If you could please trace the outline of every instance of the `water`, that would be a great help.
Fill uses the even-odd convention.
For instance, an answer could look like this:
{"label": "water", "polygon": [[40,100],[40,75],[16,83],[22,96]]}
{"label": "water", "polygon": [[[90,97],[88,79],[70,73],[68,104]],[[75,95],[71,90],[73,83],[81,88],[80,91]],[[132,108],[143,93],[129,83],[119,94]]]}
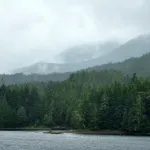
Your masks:
{"label": "water", "polygon": [[15,132],[9,131],[0,131],[0,150],[150,150],[150,137],[142,137],[122,136],[117,136],[87,135],[66,134],[53,135],[51,134],[46,134],[42,132],[33,132],[13,131]]}

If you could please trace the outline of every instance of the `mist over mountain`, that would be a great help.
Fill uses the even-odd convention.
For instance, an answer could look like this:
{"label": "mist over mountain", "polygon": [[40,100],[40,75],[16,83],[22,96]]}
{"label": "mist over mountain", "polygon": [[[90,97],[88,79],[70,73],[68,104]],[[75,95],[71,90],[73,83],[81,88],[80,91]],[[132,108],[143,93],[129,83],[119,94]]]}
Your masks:
{"label": "mist over mountain", "polygon": [[96,65],[100,65],[108,63],[118,62],[123,61],[126,59],[133,57],[139,57],[146,53],[150,52],[150,35],[148,34],[146,35],[141,35],[135,38],[130,40],[117,48],[113,51],[104,56],[100,57],[97,58],[87,62],[88,64],[92,66]]}
{"label": "mist over mountain", "polygon": [[[93,57],[95,53],[91,51],[89,53],[89,48],[91,48],[91,44],[88,48],[88,46],[83,47],[83,51],[84,50],[87,51],[87,55],[86,53],[80,56],[78,60],[78,56],[81,54],[78,52],[73,51],[70,55],[65,55],[67,62],[67,63],[60,64],[54,63],[45,63],[41,62],[33,65],[22,68],[17,69],[12,72],[15,73],[19,73],[30,74],[34,73],[41,74],[47,74],[57,72],[63,73],[64,72],[70,72],[75,71],[86,68],[100,65],[108,63],[113,63],[123,61],[132,57],[139,57],[146,53],[150,52],[150,35],[141,35],[131,40],[120,46],[117,47],[119,48],[111,49],[106,49],[108,50],[104,52],[107,53],[103,55],[96,58],[93,58]],[[87,60],[87,58],[90,60],[85,61],[85,57]],[[96,49],[93,45],[94,48],[93,49],[96,51]],[[111,50],[110,51],[110,52],[107,51]],[[82,50],[82,47],[80,47],[81,48]],[[91,58],[90,56],[91,53]],[[72,63],[71,61],[72,59]]]}
{"label": "mist over mountain", "polygon": [[[122,62],[114,63],[110,63],[102,65],[89,68],[82,72],[84,72],[90,71],[92,75],[92,73],[93,71],[100,72],[103,70],[107,70],[111,72],[111,70],[120,71],[131,76],[132,76],[133,73],[135,73],[139,76],[146,76],[146,77],[150,76],[150,66],[146,64],[150,64],[150,53],[147,53],[140,57],[136,58],[131,58],[126,60]],[[63,81],[69,78],[72,73],[73,72],[68,72],[66,73],[55,73],[44,75],[37,74],[25,75],[21,73],[10,75],[8,75],[4,74],[0,75],[0,86],[3,82],[7,85],[13,84],[32,83],[42,82],[55,81]],[[81,72],[83,71],[79,71]],[[88,76],[88,73],[87,74]],[[100,80],[100,77],[99,78]]]}
{"label": "mist over mountain", "polygon": [[13,73],[22,73],[27,75],[30,74],[46,74],[60,72],[58,73],[68,72],[68,70],[72,71],[76,71],[77,70],[76,66],[77,68],[77,64],[73,64],[65,63],[67,64],[48,63],[44,62],[41,62],[25,67],[14,70]]}
{"label": "mist over mountain", "polygon": [[[56,58],[59,54],[63,54],[61,58],[63,63],[71,63],[85,61],[99,57],[106,53],[101,46],[99,53],[95,52],[95,47],[98,47],[103,43],[114,41],[121,44],[132,38],[137,36],[137,35],[150,33],[150,0],[128,0],[124,1],[116,0],[111,1],[109,0],[63,0],[65,1],[57,0],[37,0],[31,0],[19,1],[21,0],[10,1],[0,0],[0,16],[1,20],[0,29],[0,51],[1,49],[0,58],[0,73],[9,73],[16,68],[21,68],[38,62],[59,63],[62,61]],[[81,54],[83,53],[80,49],[87,51],[86,54]],[[83,45],[84,49],[79,47]],[[93,49],[93,52],[87,52]],[[79,48],[79,52],[75,50]]]}
{"label": "mist over mountain", "polygon": [[[105,73],[106,69],[108,72],[114,71],[113,70],[121,73],[127,74],[130,76],[132,76],[135,72],[138,76],[142,76],[149,77],[150,75],[150,65],[147,64],[150,64],[150,53],[147,53],[140,57],[135,58],[131,58],[126,60],[122,62],[114,63],[110,63],[98,66],[93,67],[83,70],[79,71],[79,73],[82,72],[86,73],[87,76],[89,74],[86,72],[91,72],[91,74],[95,72],[100,72],[104,70]],[[0,85],[4,81],[6,85],[14,84],[31,83],[43,82],[54,81],[63,81],[69,78],[73,73],[74,72],[69,72],[65,73],[54,73],[45,75],[35,74],[27,75],[23,75],[22,73],[10,75],[0,75]],[[98,78],[101,79],[101,77]],[[117,80],[119,79],[117,78],[116,78]]]}
{"label": "mist over mountain", "polygon": [[78,46],[75,46],[68,49],[58,55],[59,59],[66,63],[77,63],[90,60],[107,54],[111,52],[120,45],[119,44],[119,43],[111,41],[109,42],[98,44],[99,43],[91,44],[86,44]]}

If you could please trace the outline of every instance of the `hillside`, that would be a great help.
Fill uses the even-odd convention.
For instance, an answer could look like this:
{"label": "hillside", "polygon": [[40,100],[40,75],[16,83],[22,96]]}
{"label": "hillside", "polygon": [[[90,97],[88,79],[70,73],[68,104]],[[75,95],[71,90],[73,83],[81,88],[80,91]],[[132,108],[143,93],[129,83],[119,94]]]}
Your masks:
{"label": "hillside", "polygon": [[46,75],[42,75],[36,74],[26,75],[19,73],[18,74],[8,75],[4,74],[2,75],[1,73],[0,78],[0,83],[1,85],[3,81],[6,85],[17,84],[29,83],[34,82],[41,82],[56,81],[63,81],[67,79],[67,77],[68,79],[71,73],[62,73],[64,74],[59,73],[55,73]]}
{"label": "hillside", "polygon": [[121,71],[127,74],[131,74],[136,73],[139,75],[144,76],[150,76],[150,53],[149,53],[147,54],[146,54],[140,57],[136,58],[131,58],[126,60],[122,62],[116,63],[111,63],[99,66],[93,67],[94,68],[89,68],[89,70],[94,70],[92,69],[99,71],[99,70],[112,69]]}

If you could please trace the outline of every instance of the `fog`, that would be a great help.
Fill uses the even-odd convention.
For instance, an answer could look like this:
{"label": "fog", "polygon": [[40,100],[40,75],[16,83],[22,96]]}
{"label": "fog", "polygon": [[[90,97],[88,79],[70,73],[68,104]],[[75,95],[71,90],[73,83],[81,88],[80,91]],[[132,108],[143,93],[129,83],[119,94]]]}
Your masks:
{"label": "fog", "polygon": [[82,44],[94,43],[97,42],[102,43],[108,41],[114,40],[118,42],[122,43],[140,34],[145,34],[149,33],[150,29],[150,0],[0,0],[0,73],[8,72],[13,69],[24,66],[32,64],[39,61],[52,62],[59,62],[55,56],[69,47]]}

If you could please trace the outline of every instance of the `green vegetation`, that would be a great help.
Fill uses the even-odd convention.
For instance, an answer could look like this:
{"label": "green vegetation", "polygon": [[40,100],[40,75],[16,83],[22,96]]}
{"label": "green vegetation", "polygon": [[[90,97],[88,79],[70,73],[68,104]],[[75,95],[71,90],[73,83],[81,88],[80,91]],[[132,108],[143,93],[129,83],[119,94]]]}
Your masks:
{"label": "green vegetation", "polygon": [[0,85],[2,85],[4,81],[5,83],[5,85],[18,84],[31,83],[42,82],[55,81],[53,82],[58,81],[63,81],[69,78],[69,77],[71,73],[67,72],[69,73],[54,73],[45,75],[43,74],[39,75],[41,74],[37,74],[25,75],[21,73],[14,74],[12,75],[0,74]]}
{"label": "green vegetation", "polygon": [[130,132],[143,132],[145,133],[150,132],[150,80],[147,78],[139,77],[135,74],[131,77],[128,76],[116,71],[110,70],[111,71],[104,70],[99,72],[93,71],[82,71],[72,74],[69,79],[62,82],[51,82],[34,84],[30,83],[30,84],[11,85],[7,86],[3,85],[0,88],[0,128],[4,128],[23,127],[32,126],[36,127],[45,125],[45,127],[62,126],[70,127],[74,129],[110,130],[120,130]]}
{"label": "green vegetation", "polygon": [[99,71],[105,69],[112,69],[120,71],[124,72],[123,73],[131,75],[136,72],[138,75],[143,76],[150,76],[150,64],[149,66],[150,60],[150,53],[148,53],[142,56],[143,57],[135,58],[131,58],[126,60],[122,62],[116,63],[111,63],[95,67],[91,68],[88,69],[91,70],[95,70]]}

